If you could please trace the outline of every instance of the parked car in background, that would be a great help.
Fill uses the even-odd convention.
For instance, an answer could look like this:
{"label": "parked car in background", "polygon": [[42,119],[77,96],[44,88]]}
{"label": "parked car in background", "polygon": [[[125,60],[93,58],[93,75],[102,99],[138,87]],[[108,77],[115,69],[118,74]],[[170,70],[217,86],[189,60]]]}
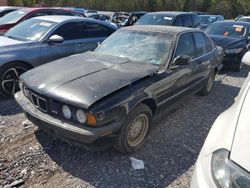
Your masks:
{"label": "parked car in background", "polygon": [[8,14],[1,18],[0,19],[0,34],[2,34],[4,33],[14,26],[23,21],[28,19],[40,16],[53,15],[61,15],[74,16],[78,16],[82,17],[82,15],[76,12],[68,10],[61,9],[45,8],[23,8],[25,9],[20,9],[12,12]]}
{"label": "parked car in background", "polygon": [[131,12],[127,19],[125,21],[118,24],[118,27],[122,27],[131,26],[135,24],[142,16],[146,14],[146,13],[145,11],[141,11],[139,12]]}
{"label": "parked car in background", "polygon": [[156,12],[148,13],[143,16],[138,20],[136,24],[139,25],[164,25],[175,26],[188,27],[195,28],[200,26],[200,19],[198,15],[194,13],[184,12],[175,12],[169,11],[167,12]]}
{"label": "parked car in background", "polygon": [[94,19],[106,22],[112,25],[117,28],[119,27],[115,24],[116,23],[111,22],[110,18],[111,19],[108,15],[101,14],[99,13],[95,13],[93,14],[89,14],[88,18]]}
{"label": "parked car in background", "polygon": [[236,21],[237,21],[245,15],[240,15],[238,16],[233,20]]}
{"label": "parked car in background", "polygon": [[20,9],[20,7],[8,6],[0,6],[0,18],[13,11]]}
{"label": "parked car in background", "polygon": [[245,16],[241,17],[238,21],[245,22],[249,22],[250,24],[250,16]]}
{"label": "parked car in background", "polygon": [[223,68],[229,68],[238,71],[240,71],[242,66],[241,60],[244,55],[249,48],[250,36],[250,23],[235,21],[221,21],[213,23],[209,26],[208,27],[205,31],[211,38],[215,43],[216,45],[221,46],[224,50],[225,56],[223,60]]}
{"label": "parked car in background", "polygon": [[220,15],[201,15],[200,17],[201,29],[203,30],[209,26],[211,24],[217,21],[224,21],[224,16]]}
{"label": "parked car in background", "polygon": [[208,13],[196,11],[191,11],[191,13],[194,13],[200,15],[206,15]]}
{"label": "parked car in background", "polygon": [[135,152],[143,145],[152,125],[152,120],[164,110],[171,110],[186,96],[198,92],[202,95],[209,94],[213,86],[215,75],[220,69],[223,52],[221,48],[215,46],[205,33],[199,30],[189,28],[162,26],[133,26],[120,29],[103,42],[94,52],[83,53],[58,60],[31,70],[20,77],[22,91],[15,94],[15,98],[29,119],[42,129],[51,134],[53,132],[57,136],[75,144],[87,147],[105,147],[114,145],[120,152]]}
{"label": "parked car in background", "polygon": [[112,14],[111,17],[111,22],[115,23],[117,26],[122,23],[123,23],[127,20],[130,15],[130,13],[126,12],[116,12]]}
{"label": "parked car in background", "polygon": [[[233,105],[219,116],[212,127],[207,137],[204,145],[200,153],[195,166],[195,170],[192,179],[191,188],[216,188],[220,187],[237,188],[248,188],[250,185],[250,144],[249,134],[250,130],[250,73]],[[250,65],[250,51],[243,57],[243,62]]]}
{"label": "parked car in background", "polygon": [[94,14],[91,14],[87,17],[94,19],[102,21],[107,21],[108,20],[109,22],[110,18],[110,17],[106,15],[97,13],[92,13]]}
{"label": "parked car in background", "polygon": [[87,10],[89,9],[85,10],[85,13],[90,14],[94,13],[98,13],[97,10]]}
{"label": "parked car in background", "polygon": [[91,19],[69,16],[41,16],[43,17],[32,18],[21,23],[9,30],[4,36],[0,36],[0,94],[7,96],[13,95],[18,89],[18,78],[21,74],[34,67],[41,65],[50,61],[74,54],[84,52],[89,50],[93,50],[97,47],[99,42],[101,42],[116,30],[116,28],[109,24]]}

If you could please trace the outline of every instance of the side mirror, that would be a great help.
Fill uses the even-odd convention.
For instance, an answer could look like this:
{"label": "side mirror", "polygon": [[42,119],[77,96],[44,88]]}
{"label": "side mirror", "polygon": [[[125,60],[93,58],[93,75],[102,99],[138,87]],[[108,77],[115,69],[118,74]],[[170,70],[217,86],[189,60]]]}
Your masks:
{"label": "side mirror", "polygon": [[182,55],[177,57],[174,59],[174,60],[173,64],[176,65],[188,65],[191,61],[191,57],[186,55]]}
{"label": "side mirror", "polygon": [[250,51],[249,51],[243,56],[242,60],[242,64],[243,63],[247,65],[250,66]]}
{"label": "side mirror", "polygon": [[58,35],[54,35],[50,37],[47,42],[51,44],[52,42],[52,44],[55,43],[62,43],[64,40],[64,38]]}

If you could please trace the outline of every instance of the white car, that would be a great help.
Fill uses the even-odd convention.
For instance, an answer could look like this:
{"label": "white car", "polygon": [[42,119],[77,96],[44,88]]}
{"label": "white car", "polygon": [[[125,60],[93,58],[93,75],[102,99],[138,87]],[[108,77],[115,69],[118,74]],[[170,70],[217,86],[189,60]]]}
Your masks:
{"label": "white car", "polygon": [[[191,184],[191,188],[213,188],[217,187],[222,188],[250,188],[250,74],[249,74],[240,92],[233,105],[219,116],[211,129],[203,147],[197,160]],[[250,65],[250,52],[247,52],[241,61],[244,63]]]}

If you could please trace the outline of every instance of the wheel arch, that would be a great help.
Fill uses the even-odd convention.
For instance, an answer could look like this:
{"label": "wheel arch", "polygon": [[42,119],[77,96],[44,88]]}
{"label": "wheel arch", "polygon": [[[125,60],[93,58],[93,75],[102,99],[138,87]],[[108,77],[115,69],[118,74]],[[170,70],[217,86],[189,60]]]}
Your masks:
{"label": "wheel arch", "polygon": [[26,61],[18,60],[12,60],[14,61],[10,61],[6,63],[3,63],[0,67],[0,68],[4,66],[6,66],[12,63],[21,63],[26,65],[30,67],[30,69],[34,68],[34,66],[30,65],[32,64]]}

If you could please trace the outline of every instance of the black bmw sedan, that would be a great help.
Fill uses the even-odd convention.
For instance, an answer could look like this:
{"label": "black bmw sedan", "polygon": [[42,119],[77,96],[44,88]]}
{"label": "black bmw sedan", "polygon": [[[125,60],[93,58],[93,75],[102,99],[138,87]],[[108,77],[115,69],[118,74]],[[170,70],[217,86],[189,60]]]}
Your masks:
{"label": "black bmw sedan", "polygon": [[246,52],[249,48],[250,36],[250,23],[235,21],[222,21],[211,24],[205,31],[208,35],[209,35],[216,45],[221,46],[224,50],[225,56],[223,60],[223,68],[229,69],[233,69],[237,71],[240,71],[242,66],[241,61],[242,58]]}
{"label": "black bmw sedan", "polygon": [[153,125],[153,121],[161,111],[170,111],[188,95],[198,92],[202,95],[207,95],[212,89],[215,76],[220,69],[223,52],[220,47],[216,47],[202,31],[187,28],[160,26],[133,26],[121,29],[113,34],[94,51],[76,55],[61,59],[34,69],[21,76],[21,91],[15,94],[15,98],[25,113],[28,119],[45,131],[72,143],[90,148],[100,148],[114,145],[120,152],[134,152],[142,146]]}

